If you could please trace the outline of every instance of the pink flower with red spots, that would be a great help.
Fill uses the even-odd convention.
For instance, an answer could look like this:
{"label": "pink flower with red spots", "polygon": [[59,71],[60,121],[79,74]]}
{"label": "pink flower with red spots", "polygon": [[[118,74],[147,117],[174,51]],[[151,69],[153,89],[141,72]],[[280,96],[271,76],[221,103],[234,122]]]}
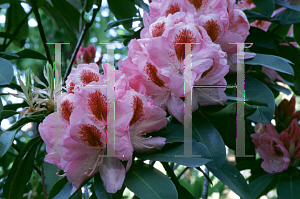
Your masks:
{"label": "pink flower with red spots", "polygon": [[[108,98],[105,86],[108,80],[106,76],[108,68],[113,67],[108,64],[103,65],[105,74],[101,75],[96,64],[84,64],[72,69],[67,81],[68,93],[61,94],[61,103],[58,109],[59,111],[51,114],[40,124],[39,129],[42,138],[47,145],[45,161],[56,165],[66,173],[64,174],[73,185],[72,194],[86,180],[99,172],[104,186],[109,193],[114,193],[121,188],[125,177],[125,173],[131,165],[133,149],[139,152],[147,152],[161,149],[165,143],[165,138],[149,136],[149,133],[159,130],[167,124],[166,112],[158,106],[153,105],[152,100],[145,96],[144,89],[140,86],[140,92],[133,90],[129,85],[128,80],[121,71],[115,71],[115,88],[114,99]],[[112,114],[115,114],[114,127],[114,135],[107,136],[108,128],[107,117]],[[116,157],[106,157],[107,147],[112,148]],[[114,110],[107,109],[108,104],[114,104]],[[126,167],[122,164],[127,161]]]}

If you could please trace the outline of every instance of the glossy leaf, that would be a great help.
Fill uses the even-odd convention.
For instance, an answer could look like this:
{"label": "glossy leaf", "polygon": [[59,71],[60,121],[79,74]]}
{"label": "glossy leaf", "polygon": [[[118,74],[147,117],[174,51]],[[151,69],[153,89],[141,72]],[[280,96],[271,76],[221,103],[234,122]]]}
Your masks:
{"label": "glossy leaf", "polygon": [[131,25],[133,21],[142,21],[142,18],[130,18],[126,19],[123,19],[115,21],[109,22],[107,25],[107,27],[105,31],[106,31],[111,28],[118,26],[122,24],[122,25],[126,24],[130,24]]}
{"label": "glossy leaf", "polygon": [[254,43],[254,45],[268,49],[276,49],[276,45],[273,38],[267,33],[264,31],[258,28],[254,27],[250,27],[249,33],[250,31],[250,33],[246,40],[246,42]]}
{"label": "glossy leaf", "polygon": [[262,106],[258,106],[259,109],[252,115],[247,118],[255,122],[270,123],[270,122],[273,117],[274,112],[275,110],[275,106],[274,95],[266,85],[262,83],[258,80],[250,76],[246,75],[245,86],[245,95],[246,99],[260,102],[267,103],[269,107]]}
{"label": "glossy leaf", "polygon": [[36,59],[43,60],[47,60],[47,59],[44,55],[39,52],[29,49],[25,49],[21,51],[16,53],[19,57],[20,58],[27,58]]}
{"label": "glossy leaf", "polygon": [[288,74],[293,75],[294,75],[294,73],[293,68],[289,65],[290,61],[277,56],[264,54],[260,54],[256,53],[256,56],[253,58],[245,60],[245,64],[254,65],[259,65],[264,66],[273,70]]}
{"label": "glossy leaf", "polygon": [[226,160],[224,162],[218,170],[216,170],[212,168],[207,165],[209,169],[213,174],[217,178],[231,189],[242,198],[247,199],[251,199],[251,195],[250,192],[249,187],[245,179],[241,173],[230,163]]}
{"label": "glossy leaf", "polygon": [[281,179],[277,185],[277,194],[279,198],[285,199],[298,199],[300,195],[300,188],[299,190],[300,184],[300,179],[299,175],[291,175],[287,177],[289,179]]}
{"label": "glossy leaf", "polygon": [[41,114],[39,115],[28,115],[23,117],[19,120],[6,130],[6,131],[10,131],[16,129],[21,125],[28,124],[26,123],[33,122],[39,122],[43,119],[44,119],[45,116]]}
{"label": "glossy leaf", "polygon": [[[68,182],[67,177],[63,177],[54,184],[51,189],[48,196],[48,199],[51,199],[55,197],[64,187]],[[69,193],[70,195],[70,192]]]}
{"label": "glossy leaf", "polygon": [[275,174],[266,174],[250,182],[249,186],[252,198],[257,198],[271,182],[276,176]]}
{"label": "glossy leaf", "polygon": [[8,118],[16,114],[18,114],[20,113],[15,111],[9,110],[3,110],[2,112],[1,110],[1,114],[0,118],[3,119]]}
{"label": "glossy leaf", "polygon": [[48,196],[51,190],[51,189],[55,183],[59,181],[60,177],[55,174],[58,172],[59,172],[59,170],[57,166],[49,163],[47,162],[43,162],[42,169],[42,182],[44,194],[46,196]]}
{"label": "glossy leaf", "polygon": [[94,177],[94,190],[97,198],[100,199],[110,199],[112,198],[112,194],[108,193],[107,192],[103,185],[103,183],[99,174],[98,172]]}
{"label": "glossy leaf", "polygon": [[[19,172],[19,164],[20,166],[23,159],[24,158],[26,158],[30,156],[26,156],[32,152],[30,151],[34,151],[35,153],[35,147],[37,146],[41,139],[40,137],[36,137],[36,138],[31,139],[21,150],[20,152],[15,159],[12,167],[10,171],[7,179],[4,186],[3,191],[4,197],[9,198],[11,191],[16,191],[11,189],[13,182],[15,187],[16,186],[18,185],[16,183],[19,181],[14,180],[16,173]],[[17,190],[19,191],[23,194],[24,193],[20,191],[22,190]],[[25,182],[24,187],[26,184]],[[26,177],[28,177],[27,174]],[[30,174],[31,176],[31,171]],[[32,169],[32,166],[31,167]]]}
{"label": "glossy leaf", "polygon": [[184,143],[178,143],[170,144],[166,146],[161,150],[155,153],[149,154],[137,154],[136,156],[139,158],[147,160],[147,159],[157,161],[168,162],[172,162],[176,163],[190,167],[196,167],[201,166],[211,161],[209,153],[206,148],[202,143],[198,142],[193,142],[192,145],[193,155],[201,155],[201,157],[183,157],[179,156],[179,157],[175,155],[183,155],[184,149]]}
{"label": "glossy leaf", "polygon": [[293,27],[293,31],[294,37],[296,41],[298,44],[299,46],[300,44],[300,23],[296,23],[298,24],[294,24]]}
{"label": "glossy leaf", "polygon": [[13,67],[12,66],[11,62],[5,59],[1,58],[0,59],[0,85],[5,85],[10,84],[11,81],[14,75]]}
{"label": "glossy leaf", "polygon": [[139,198],[144,199],[159,199],[168,198],[177,199],[178,197],[176,189],[174,185],[170,179],[165,175],[158,170],[147,164],[133,162],[131,168],[126,175],[124,183],[126,187],[136,194]]}
{"label": "glossy leaf", "polygon": [[274,0],[252,0],[252,1],[260,11],[268,16],[271,16],[275,8],[275,5]]}
{"label": "glossy leaf", "polygon": [[275,0],[275,2],[276,4],[290,9],[293,10],[300,12],[300,5],[294,5],[296,6],[290,5],[290,2],[289,1]]}
{"label": "glossy leaf", "polygon": [[[108,0],[108,3],[110,11],[113,13],[117,20],[119,20],[131,18],[136,17],[136,13],[138,12],[133,2],[129,0]],[[132,24],[124,23],[122,23],[125,29],[132,33],[133,33],[132,26]]]}
{"label": "glossy leaf", "polygon": [[217,169],[222,165],[225,160],[226,156],[226,151],[224,142],[220,134],[219,133],[209,121],[205,118],[200,116],[200,114],[196,114],[197,112],[193,115],[193,134],[195,134],[197,139],[198,140],[205,146],[208,152],[209,156],[212,161],[206,164],[215,169]]}
{"label": "glossy leaf", "polygon": [[285,10],[281,12],[280,12],[273,17],[274,20],[276,20],[280,21],[280,25],[286,25],[291,24],[300,23],[300,12],[295,11],[290,9],[287,9]]}
{"label": "glossy leaf", "polygon": [[0,135],[0,158],[7,152],[11,145],[14,139],[15,134],[23,127],[21,125],[17,130],[13,131],[9,131],[1,132]]}

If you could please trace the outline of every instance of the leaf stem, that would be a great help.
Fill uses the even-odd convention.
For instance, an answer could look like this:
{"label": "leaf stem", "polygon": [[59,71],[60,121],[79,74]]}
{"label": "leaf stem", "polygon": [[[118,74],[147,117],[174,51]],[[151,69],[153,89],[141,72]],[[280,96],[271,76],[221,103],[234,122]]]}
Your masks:
{"label": "leaf stem", "polygon": [[177,177],[179,180],[180,178],[189,168],[190,167],[188,167],[184,168],[184,169]]}
{"label": "leaf stem", "polygon": [[81,32],[79,39],[74,50],[67,68],[62,81],[62,85],[65,85],[65,82],[69,74],[74,61],[76,57],[77,53],[84,38],[87,32],[92,25],[95,19],[96,15],[100,9],[101,5],[101,4],[95,9],[93,9],[93,15],[91,21],[86,23],[85,24],[82,31]]}
{"label": "leaf stem", "polygon": [[[208,195],[208,180],[205,176],[203,186],[202,197],[203,199],[207,199]],[[205,167],[205,173],[209,178],[209,171],[207,167]]]}
{"label": "leaf stem", "polygon": [[171,180],[174,184],[175,186],[180,185],[178,179],[175,174],[172,168],[168,163],[169,162],[161,162],[161,163],[163,166],[168,175],[171,179]]}
{"label": "leaf stem", "polygon": [[41,21],[40,15],[38,11],[37,2],[38,1],[35,1],[32,6],[33,11],[37,22],[38,23],[38,27],[40,35],[42,40],[46,55],[48,61],[51,65],[53,69],[53,63],[51,57],[51,55],[49,49],[47,45],[47,41],[45,35],[45,34]]}

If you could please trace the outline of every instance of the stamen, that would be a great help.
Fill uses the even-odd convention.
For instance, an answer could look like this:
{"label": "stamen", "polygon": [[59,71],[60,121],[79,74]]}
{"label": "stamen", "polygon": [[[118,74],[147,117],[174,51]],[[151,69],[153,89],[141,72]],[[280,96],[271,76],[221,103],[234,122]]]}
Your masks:
{"label": "stamen", "polygon": [[[102,156],[98,157],[93,167],[91,172],[89,173],[87,172],[83,173],[88,176],[91,176],[97,166],[99,166],[98,164],[98,160],[99,161],[101,157]],[[90,169],[91,169],[91,168],[90,167]]]}
{"label": "stamen", "polygon": [[62,174],[61,176],[58,171],[56,174],[58,177],[65,177],[66,175],[66,173]]}

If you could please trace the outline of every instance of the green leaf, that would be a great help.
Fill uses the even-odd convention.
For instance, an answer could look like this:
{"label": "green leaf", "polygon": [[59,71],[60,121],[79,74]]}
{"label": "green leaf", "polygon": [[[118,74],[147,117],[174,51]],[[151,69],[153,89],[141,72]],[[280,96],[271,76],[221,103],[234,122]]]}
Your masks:
{"label": "green leaf", "polygon": [[[19,188],[14,190],[11,189],[13,184],[14,184],[14,187],[18,187],[18,179],[15,180],[16,175],[18,172],[22,172],[20,167],[21,164],[24,168],[24,166],[26,166],[21,163],[22,162],[24,158],[28,160],[28,156],[30,161],[31,159],[31,153],[34,153],[35,151],[36,146],[38,145],[41,140],[40,136],[35,138],[31,139],[21,150],[20,152],[15,159],[12,167],[10,171],[7,179],[4,186],[3,190],[3,194],[5,198],[8,198],[12,191],[14,192],[18,192],[23,194],[23,191],[19,190]],[[22,178],[22,181],[25,182],[28,176],[28,174],[24,174],[26,178]],[[27,184],[26,183],[23,185],[25,186]],[[29,160],[29,163],[31,164]],[[25,188],[24,187],[20,187],[23,188]],[[31,176],[31,171],[30,174]]]}
{"label": "green leaf", "polygon": [[287,95],[290,95],[291,94],[291,90],[277,84],[272,84],[268,85],[268,86],[274,89]]}
{"label": "green leaf", "polygon": [[269,21],[271,18],[265,15],[258,12],[257,12],[250,10],[245,10],[244,12],[246,15],[248,20],[254,20],[252,21],[260,20]]}
{"label": "green leaf", "polygon": [[267,174],[262,176],[261,176],[250,182],[249,186],[252,198],[258,198],[260,195],[268,185],[269,185],[276,175],[274,174]]}
{"label": "green leaf", "polygon": [[127,18],[129,19],[125,19],[109,22],[107,25],[107,27],[105,31],[106,31],[111,28],[115,27],[122,24],[124,25],[125,24],[130,24],[131,27],[132,22],[135,21],[142,21],[142,18]]}
{"label": "green leaf", "polygon": [[6,32],[0,32],[0,37],[4,38],[15,39],[16,39],[13,35]]}
{"label": "green leaf", "polygon": [[20,27],[18,32],[17,35],[15,35],[16,40],[13,41],[14,44],[19,47],[23,47],[25,43],[25,41],[29,34],[29,31],[28,20],[22,20],[25,18],[27,14],[19,2],[13,2],[15,3],[11,3],[9,8],[7,9],[6,14],[6,19],[5,28],[7,33],[14,35],[14,34],[17,29],[19,25],[23,21],[22,26]]}
{"label": "green leaf", "polygon": [[201,155],[201,157],[183,157],[179,156],[179,157],[175,155],[183,155],[184,149],[184,143],[177,143],[169,144],[164,147],[159,151],[155,153],[149,154],[136,154],[136,157],[147,160],[147,159],[157,161],[168,162],[172,162],[176,163],[190,167],[196,167],[201,166],[211,161],[210,156],[207,150],[207,149],[202,143],[198,142],[193,142],[192,145],[192,149],[193,151],[192,155]]}
{"label": "green leaf", "polygon": [[47,59],[44,55],[39,52],[29,49],[25,49],[16,53],[19,57],[20,58],[27,58],[36,59],[43,60],[47,60]]}
{"label": "green leaf", "polygon": [[260,11],[264,14],[268,16],[271,16],[275,8],[275,5],[274,0],[252,0],[252,1]]}
{"label": "green leaf", "polygon": [[256,56],[253,58],[245,60],[245,64],[252,65],[259,65],[264,66],[271,69],[284,73],[292,75],[294,75],[294,73],[293,68],[289,65],[290,61],[285,59],[277,56],[264,54],[260,54],[256,53]]}
{"label": "green leaf", "polygon": [[[110,11],[113,13],[117,20],[119,20],[131,18],[136,17],[137,12],[138,12],[133,2],[129,0],[108,0],[108,3]],[[132,26],[132,24],[124,23],[122,23],[125,29],[132,33],[133,33]]]}
{"label": "green leaf", "polygon": [[10,193],[10,198],[22,198],[25,190],[26,185],[29,180],[30,179],[33,168],[34,162],[37,146],[40,142],[41,140],[40,138],[31,146],[23,157],[21,162],[19,164],[11,184]]}
{"label": "green leaf", "polygon": [[94,177],[94,188],[96,196],[99,199],[110,199],[112,198],[112,194],[108,193],[107,192],[103,185],[103,183],[99,174],[98,172]]}
{"label": "green leaf", "polygon": [[1,58],[0,59],[0,85],[5,85],[10,84],[11,81],[14,75],[13,67],[12,66],[11,62],[5,59]]}
{"label": "green leaf", "polygon": [[1,98],[0,99],[0,112],[2,112],[3,108],[3,106]]}
{"label": "green leaf", "polygon": [[277,185],[277,194],[280,199],[298,199],[300,194],[300,188],[299,190],[300,184],[300,177],[296,175],[290,175],[289,177],[288,175],[288,180],[282,179],[281,179]]}
{"label": "green leaf", "polygon": [[140,7],[150,15],[150,10],[148,5],[142,0],[136,0],[139,4]]}
{"label": "green leaf", "polygon": [[224,142],[220,134],[208,120],[200,115],[199,113],[195,112],[195,114],[193,114],[193,134],[195,134],[197,138],[206,148],[209,154],[209,158],[213,161],[207,163],[206,165],[210,165],[211,168],[217,169],[222,165],[226,158],[226,151]]}
{"label": "green leaf", "polygon": [[244,161],[240,162],[235,165],[236,168],[241,171],[241,170],[252,169],[261,169],[261,167],[262,159],[259,159],[255,161]]}
{"label": "green leaf", "polygon": [[246,42],[254,43],[254,45],[258,45],[257,46],[269,49],[276,49],[276,46],[273,38],[266,32],[258,28],[254,27],[251,26],[249,31],[250,33],[246,40]]}
{"label": "green leaf", "polygon": [[[54,184],[51,189],[48,196],[48,199],[51,199],[55,197],[64,187],[68,182],[67,177],[63,177]],[[70,192],[71,192],[70,190],[69,194],[70,196]]]}
{"label": "green leaf", "polygon": [[6,131],[10,131],[16,129],[21,125],[28,124],[26,123],[33,122],[41,122],[41,120],[42,120],[46,117],[42,114],[38,114],[40,115],[28,115],[23,117],[19,120],[6,130]]}
{"label": "green leaf", "polygon": [[281,12],[280,12],[274,16],[272,20],[276,20],[280,21],[280,25],[284,26],[285,25],[291,24],[300,23],[300,12],[295,11],[290,9],[287,9],[285,10]]}
{"label": "green leaf", "polygon": [[19,57],[19,56],[14,53],[8,52],[0,52],[0,57],[1,57],[8,60],[13,59],[15,59]]}
{"label": "green leaf", "polygon": [[42,169],[42,182],[44,193],[44,195],[48,196],[50,192],[52,187],[53,187],[55,183],[59,181],[60,177],[55,174],[58,172],[59,172],[59,170],[57,166],[49,163],[47,162],[43,162]]}
{"label": "green leaf", "polygon": [[290,9],[293,10],[300,12],[300,5],[293,6],[289,4],[291,3],[289,1],[275,0],[275,2],[276,4]]}
{"label": "green leaf", "polygon": [[177,199],[178,197],[176,189],[174,185],[170,179],[165,175],[158,170],[147,164],[141,163],[137,163],[134,161],[129,171],[127,172],[124,183],[128,189],[135,193],[139,198],[144,199],[161,199],[168,198]]}
{"label": "green leaf", "polygon": [[72,24],[73,27],[78,31],[79,31],[79,27],[80,13],[75,7],[65,0],[51,0],[52,3],[54,7],[68,22],[68,23]]}
{"label": "green leaf", "polygon": [[250,192],[249,187],[245,179],[241,173],[230,163],[226,160],[225,160],[222,166],[217,170],[216,170],[212,168],[207,165],[207,166],[209,169],[213,174],[216,177],[222,182],[229,187],[233,191],[242,198],[247,199],[251,199],[251,195]]}
{"label": "green leaf", "polygon": [[7,152],[11,145],[14,139],[15,134],[23,127],[21,125],[17,130],[13,131],[7,131],[0,133],[0,158]]}
{"label": "green leaf", "polygon": [[269,104],[268,105],[268,107],[262,106],[257,106],[259,109],[252,115],[247,118],[255,122],[268,123],[270,123],[273,116],[275,110],[275,106],[274,95],[266,85],[262,83],[258,80],[250,76],[246,75],[245,82],[245,98],[248,100],[256,101]]}
{"label": "green leaf", "polygon": [[20,113],[15,111],[9,110],[4,110],[2,111],[1,112],[1,117],[0,118],[3,119],[8,118],[16,114],[18,114]]}
{"label": "green leaf", "polygon": [[294,37],[296,41],[298,44],[299,46],[300,44],[300,23],[296,23],[298,24],[294,24],[293,27],[293,31]]}

